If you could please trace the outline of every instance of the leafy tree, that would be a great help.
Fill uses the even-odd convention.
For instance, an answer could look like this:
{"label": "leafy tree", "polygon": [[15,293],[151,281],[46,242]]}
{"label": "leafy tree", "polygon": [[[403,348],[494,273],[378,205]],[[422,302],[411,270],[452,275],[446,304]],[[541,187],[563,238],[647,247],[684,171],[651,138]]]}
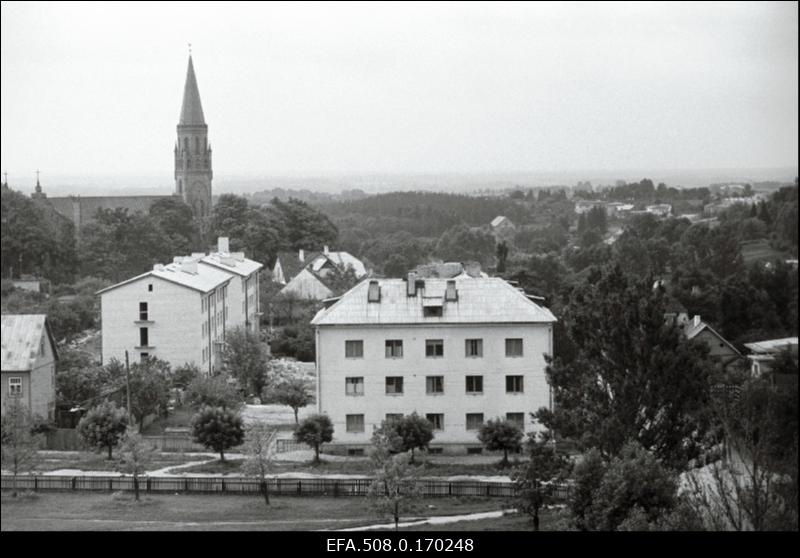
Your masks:
{"label": "leafy tree", "polygon": [[233,377],[237,379],[242,387],[253,394],[260,394],[267,382],[266,373],[267,355],[258,335],[243,327],[237,327],[226,333],[226,342],[222,352],[222,360],[224,369]]}
{"label": "leafy tree", "polygon": [[193,440],[220,454],[220,461],[225,461],[224,450],[240,445],[244,439],[244,430],[242,418],[238,412],[220,407],[212,407],[204,406],[193,416],[191,421]]}
{"label": "leafy tree", "polygon": [[316,414],[308,417],[301,422],[294,433],[295,440],[301,443],[305,443],[313,447],[315,452],[314,463],[317,464],[321,461],[319,457],[321,444],[332,441],[334,429],[331,420],[327,415],[321,414]]}
{"label": "leafy tree", "polygon": [[392,454],[389,447],[382,445],[378,445],[373,449],[371,460],[374,467],[374,477],[370,487],[368,495],[373,508],[380,515],[388,514],[393,518],[396,531],[399,530],[399,520],[402,513],[414,510],[414,503],[419,499],[421,492],[418,487],[414,468],[409,463],[408,453]]}
{"label": "leafy tree", "polygon": [[583,459],[574,467],[574,482],[573,489],[568,502],[568,507],[571,515],[572,521],[578,529],[584,530],[588,529],[588,521],[587,517],[594,498],[593,493],[600,485],[607,469],[607,465],[600,451],[595,448],[591,448],[583,454]]}
{"label": "leafy tree", "polygon": [[170,365],[164,361],[151,357],[142,362],[131,365],[130,388],[131,413],[137,424],[141,426],[147,416],[166,409],[169,399],[169,394],[171,383]]}
{"label": "leafy tree", "polygon": [[57,363],[56,384],[56,398],[60,405],[75,406],[93,399],[99,396],[104,388],[108,388],[111,381],[110,375],[106,368],[93,362],[91,354],[75,350],[66,349],[59,352],[59,359]]}
{"label": "leafy tree", "polygon": [[508,466],[508,451],[516,452],[521,450],[523,433],[517,424],[507,420],[498,418],[496,419],[487,421],[481,427],[478,434],[478,438],[487,450],[492,451],[502,450],[504,454],[501,464],[502,467]]}
{"label": "leafy tree", "polygon": [[149,215],[157,228],[163,233],[162,240],[169,248],[169,252],[175,255],[180,254],[188,254],[200,248],[200,233],[191,207],[177,197],[164,197],[154,202],[149,209]]}
{"label": "leafy tree", "polygon": [[315,341],[313,328],[308,322],[302,323],[298,325],[284,327],[271,342],[271,346],[272,354],[277,357],[290,357],[302,362],[315,362]]}
{"label": "leafy tree", "polygon": [[378,430],[378,436],[387,436],[395,441],[388,446],[390,451],[397,452],[410,452],[410,461],[413,465],[416,449],[426,449],[433,438],[433,426],[428,420],[415,413],[394,419],[384,420]]}
{"label": "leafy tree", "polygon": [[117,460],[118,468],[121,472],[133,475],[134,492],[136,501],[139,501],[139,475],[145,472],[147,467],[152,462],[154,450],[144,439],[140,434],[135,433],[128,429],[119,441],[119,448]]}
{"label": "leafy tree", "polygon": [[534,414],[545,427],[563,437],[575,439],[585,447],[596,447],[608,456],[617,454],[628,439],[636,440],[670,465],[680,468],[696,452],[708,427],[706,411],[710,386],[709,375],[714,366],[707,359],[707,347],[685,339],[677,328],[664,322],[666,303],[664,293],[651,288],[652,281],[630,279],[614,268],[588,278],[586,283],[575,289],[563,314],[571,339],[578,353],[570,363],[559,358],[549,359],[547,374],[554,395],[554,411],[543,407]]}
{"label": "leafy tree", "polygon": [[4,412],[2,416],[2,468],[11,472],[13,476],[12,497],[17,497],[17,476],[21,473],[32,471],[38,463],[38,450],[41,436],[33,432],[35,421],[19,398],[9,396],[4,402]]}
{"label": "leafy tree", "polygon": [[210,377],[202,376],[197,377],[187,386],[185,399],[192,408],[199,409],[204,406],[215,407],[219,407],[236,411],[240,408],[243,402],[239,392],[233,383],[229,380],[227,375],[221,374]]}
{"label": "leafy tree", "polygon": [[298,410],[313,402],[314,398],[309,391],[309,386],[307,382],[299,378],[294,378],[281,382],[273,390],[266,390],[264,399],[268,401],[291,407],[294,413],[295,421],[299,426],[298,414]]}
{"label": "leafy tree", "polygon": [[436,245],[435,254],[446,261],[466,261],[475,260],[480,262],[482,266],[487,267],[494,263],[495,251],[495,239],[491,233],[482,229],[474,229],[464,225],[456,225],[442,234]]}
{"label": "leafy tree", "polygon": [[295,250],[303,248],[311,248],[335,244],[338,236],[338,229],[325,214],[302,201],[291,198],[285,202],[275,198],[266,209],[266,214],[276,225],[284,242],[284,248]]}
{"label": "leafy tree", "polygon": [[106,448],[108,452],[108,459],[112,460],[112,450],[116,446],[128,427],[128,422],[126,410],[118,407],[112,402],[105,402],[87,411],[78,424],[77,430],[87,445],[99,449]]}
{"label": "leafy tree", "polygon": [[564,456],[556,453],[553,445],[545,438],[537,438],[536,434],[531,434],[528,442],[529,454],[529,460],[527,464],[519,467],[515,470],[511,477],[515,483],[519,496],[519,508],[532,517],[534,531],[539,531],[539,513],[541,508],[554,502],[554,483],[561,481],[571,468],[571,462]]}
{"label": "leafy tree", "polygon": [[496,248],[496,252],[497,264],[496,269],[498,273],[502,273],[506,271],[506,264],[508,256],[508,247],[507,242],[503,241],[498,244]]}
{"label": "leafy tree", "polygon": [[275,439],[278,432],[272,427],[262,423],[256,423],[247,427],[245,433],[245,440],[243,451],[246,457],[241,469],[245,475],[259,479],[260,489],[264,497],[266,506],[270,505],[267,475],[271,469],[275,451]]}
{"label": "leafy tree", "polygon": [[193,363],[185,363],[185,364],[176,368],[172,375],[172,387],[184,389],[187,389],[190,384],[196,379],[201,377],[202,373],[197,365]]}

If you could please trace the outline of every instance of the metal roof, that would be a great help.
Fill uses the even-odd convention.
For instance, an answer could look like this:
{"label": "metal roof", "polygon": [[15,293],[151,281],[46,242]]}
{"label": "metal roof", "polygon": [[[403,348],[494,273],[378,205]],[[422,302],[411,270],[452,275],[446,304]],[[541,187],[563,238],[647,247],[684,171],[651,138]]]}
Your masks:
{"label": "metal roof", "polygon": [[[548,309],[533,302],[525,294],[502,279],[490,277],[486,278],[455,278],[458,295],[457,301],[444,301],[447,279],[424,278],[425,288],[417,290],[417,296],[408,297],[406,290],[407,282],[402,279],[377,279],[381,293],[379,302],[368,302],[367,296],[370,280],[363,281],[354,287],[328,308],[320,310],[311,323],[318,326],[343,325],[415,324],[422,325],[447,324],[514,323],[551,323],[557,320]],[[444,302],[442,317],[425,317],[423,310],[426,301],[435,297]]]}
{"label": "metal roof", "polygon": [[198,262],[205,264],[246,277],[257,271],[264,266],[260,263],[249,259],[238,253],[225,254],[217,252],[213,252],[203,258]]}
{"label": "metal roof", "polygon": [[191,56],[190,54],[188,65],[179,125],[200,126],[205,126],[204,116]]}
{"label": "metal roof", "polygon": [[2,315],[2,325],[1,329],[2,343],[1,351],[2,355],[0,368],[4,371],[30,371],[38,354],[42,336],[46,335],[56,358],[57,354],[55,343],[47,325],[45,314],[16,314],[14,315]]}
{"label": "metal roof", "polygon": [[[174,262],[129,279],[108,287],[97,292],[96,294],[101,294],[133,282],[149,277],[156,277],[205,293],[210,291],[230,281],[232,277],[231,273],[210,265],[196,265],[196,272],[187,271],[180,262]],[[181,260],[187,263],[198,262],[196,258],[186,257]]]}
{"label": "metal roof", "polygon": [[318,272],[323,268],[327,260],[329,260],[343,271],[349,266],[352,267],[356,277],[361,277],[367,274],[365,266],[359,259],[344,251],[335,252],[321,253],[317,254],[311,262],[311,267],[313,271]]}
{"label": "metal roof", "polygon": [[508,220],[506,217],[501,215],[496,217],[491,221],[491,225],[492,227],[496,227],[501,224],[504,220]]}
{"label": "metal roof", "polygon": [[749,343],[744,344],[748,349],[754,353],[774,353],[784,349],[798,346],[798,337],[788,337],[779,339],[767,340]]}

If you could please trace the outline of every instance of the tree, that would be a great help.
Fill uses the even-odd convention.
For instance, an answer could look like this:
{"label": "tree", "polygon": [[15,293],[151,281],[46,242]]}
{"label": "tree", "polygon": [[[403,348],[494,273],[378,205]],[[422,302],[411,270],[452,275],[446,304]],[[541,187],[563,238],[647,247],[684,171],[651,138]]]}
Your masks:
{"label": "tree", "polygon": [[193,363],[185,363],[185,364],[176,368],[172,375],[172,387],[176,388],[185,389],[197,378],[201,377],[202,373],[197,365]]}
{"label": "tree", "polygon": [[386,447],[393,452],[410,452],[410,461],[413,465],[416,449],[426,449],[433,438],[433,426],[430,421],[414,412],[410,415],[406,415],[400,418],[384,420],[377,432],[379,437],[385,435],[394,441]]}
{"label": "tree", "polygon": [[437,242],[435,252],[437,256],[447,261],[465,261],[476,260],[480,262],[482,266],[487,267],[492,264],[495,256],[495,238],[490,232],[480,229],[475,229],[461,224],[453,227],[444,232]]}
{"label": "tree", "polygon": [[226,341],[222,353],[223,366],[227,373],[238,380],[242,388],[247,389],[250,394],[260,395],[267,381],[266,374],[267,355],[261,342],[256,334],[243,327],[237,327],[226,333]]}
{"label": "tree", "polygon": [[220,461],[225,461],[224,451],[242,443],[244,439],[244,430],[242,418],[238,412],[226,408],[205,406],[193,416],[191,421],[193,440],[220,454]]}
{"label": "tree", "polygon": [[532,517],[534,531],[539,531],[539,513],[541,508],[554,502],[554,484],[564,478],[571,468],[571,462],[565,457],[555,452],[555,448],[546,437],[537,438],[536,434],[531,434],[529,438],[529,462],[517,468],[511,477],[515,483],[519,496],[519,508]]}
{"label": "tree", "polygon": [[627,440],[636,440],[670,466],[681,468],[699,451],[709,426],[707,412],[710,388],[709,376],[715,366],[707,359],[707,346],[686,339],[676,327],[665,322],[667,299],[660,289],[652,290],[652,281],[626,277],[617,266],[589,276],[584,284],[575,289],[563,314],[571,340],[578,349],[572,362],[548,358],[547,375],[553,390],[554,409],[542,408],[534,416],[547,428],[562,437],[573,439],[586,448],[596,447],[606,456],[617,455]]}
{"label": "tree", "polygon": [[142,362],[131,365],[130,388],[131,414],[140,427],[147,416],[165,409],[169,401],[169,394],[171,382],[170,366],[167,362],[151,357]]}
{"label": "tree", "polygon": [[144,439],[140,434],[135,433],[129,428],[122,437],[119,442],[119,448],[117,461],[119,470],[124,473],[128,473],[133,475],[134,492],[136,501],[139,501],[139,475],[145,472],[153,457],[153,449]]}
{"label": "tree", "polygon": [[108,459],[112,460],[112,450],[116,446],[128,427],[127,411],[123,408],[118,408],[114,402],[104,402],[88,411],[80,420],[77,429],[87,445],[98,449],[106,448],[108,452]]}
{"label": "tree", "polygon": [[191,207],[178,197],[163,197],[152,204],[149,209],[149,215],[159,230],[163,233],[162,242],[168,246],[171,254],[188,254],[196,250],[200,245],[199,230]]}
{"label": "tree", "polygon": [[191,381],[186,390],[186,400],[191,407],[197,410],[204,406],[219,407],[236,411],[240,408],[243,402],[239,392],[227,375],[221,374],[209,377],[200,376]]}
{"label": "tree", "polygon": [[492,451],[502,450],[504,454],[501,464],[502,467],[508,466],[508,451],[516,452],[520,450],[523,433],[517,424],[498,418],[496,419],[487,421],[481,427],[478,434],[478,438],[487,450]]}
{"label": "tree", "polygon": [[370,486],[368,496],[374,509],[381,515],[388,514],[394,519],[396,532],[399,527],[399,521],[401,514],[413,509],[414,503],[420,496],[421,492],[417,486],[415,471],[409,462],[409,455],[405,453],[392,455],[390,448],[382,444],[378,444],[373,450],[371,460],[374,467],[374,478]]}
{"label": "tree", "polygon": [[325,214],[302,201],[292,198],[285,202],[274,198],[265,210],[267,216],[276,226],[284,243],[284,248],[294,250],[312,248],[335,244],[338,236],[338,229]]}
{"label": "tree", "polygon": [[496,269],[498,273],[502,273],[506,271],[506,264],[509,250],[506,242],[503,241],[497,244],[496,251],[497,264]]}
{"label": "tree", "polygon": [[331,420],[327,415],[321,414],[316,414],[308,417],[301,422],[294,432],[295,440],[301,443],[305,443],[313,447],[315,452],[314,463],[317,464],[321,461],[319,457],[321,444],[332,441],[334,429]]}
{"label": "tree", "polygon": [[4,413],[2,417],[2,468],[9,471],[13,474],[12,497],[17,497],[17,474],[33,470],[38,462],[38,455],[37,451],[40,444],[40,435],[34,434],[35,421],[19,398],[9,396],[4,403]]}
{"label": "tree", "polygon": [[298,409],[304,407],[313,402],[314,398],[309,391],[308,383],[302,379],[298,378],[293,378],[280,383],[272,390],[265,391],[265,400],[288,406],[293,409],[296,425],[299,425],[298,414]]}
{"label": "tree", "polygon": [[247,427],[245,434],[245,440],[243,451],[246,457],[242,467],[244,475],[259,478],[260,489],[264,497],[266,505],[270,505],[267,475],[270,471],[274,457],[275,449],[275,439],[277,435],[277,430],[270,426],[262,423],[255,423]]}
{"label": "tree", "polygon": [[695,500],[714,529],[753,530],[798,530],[798,507],[797,503],[798,483],[798,413],[797,366],[794,362],[794,369],[789,378],[783,378],[785,385],[773,385],[770,380],[762,378],[749,379],[741,386],[738,396],[728,395],[714,397],[715,415],[724,429],[726,441],[732,451],[729,463],[715,462],[703,471],[690,475],[689,479]]}

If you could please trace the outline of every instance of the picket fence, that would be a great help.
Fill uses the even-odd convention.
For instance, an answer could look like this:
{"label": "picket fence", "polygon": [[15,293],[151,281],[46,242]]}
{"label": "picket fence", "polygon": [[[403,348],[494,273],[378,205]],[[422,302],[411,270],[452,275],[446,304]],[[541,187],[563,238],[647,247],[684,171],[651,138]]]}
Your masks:
{"label": "picket fence", "polygon": [[[177,493],[257,495],[263,493],[259,479],[235,477],[152,477],[140,476],[139,481],[140,490],[147,493]],[[270,494],[284,496],[367,496],[372,479],[288,478],[274,478],[265,481]],[[16,490],[49,491],[130,491],[134,489],[132,476],[45,476],[19,475],[16,480]],[[452,481],[423,479],[415,483],[422,497],[464,496],[483,497],[514,497],[518,494],[513,482],[504,483],[475,481]],[[571,487],[565,483],[552,486],[555,499],[567,499]],[[1,475],[1,490],[10,490],[14,488],[14,478],[10,475]]]}

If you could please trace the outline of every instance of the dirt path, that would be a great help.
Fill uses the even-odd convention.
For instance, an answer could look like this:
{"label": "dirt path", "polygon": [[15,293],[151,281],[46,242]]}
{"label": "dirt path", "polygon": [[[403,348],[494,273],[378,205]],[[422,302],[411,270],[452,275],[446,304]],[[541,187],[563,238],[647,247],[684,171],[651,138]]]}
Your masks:
{"label": "dirt path", "polygon": [[[483,512],[459,515],[447,516],[438,516],[417,520],[399,523],[398,527],[404,528],[424,525],[428,524],[433,525],[442,525],[464,521],[469,521],[496,518],[501,517],[507,513],[513,513],[517,511],[516,509],[507,509],[488,512]],[[353,531],[376,530],[395,529],[394,523],[389,523],[352,528],[338,529],[332,529],[336,531]]]}

